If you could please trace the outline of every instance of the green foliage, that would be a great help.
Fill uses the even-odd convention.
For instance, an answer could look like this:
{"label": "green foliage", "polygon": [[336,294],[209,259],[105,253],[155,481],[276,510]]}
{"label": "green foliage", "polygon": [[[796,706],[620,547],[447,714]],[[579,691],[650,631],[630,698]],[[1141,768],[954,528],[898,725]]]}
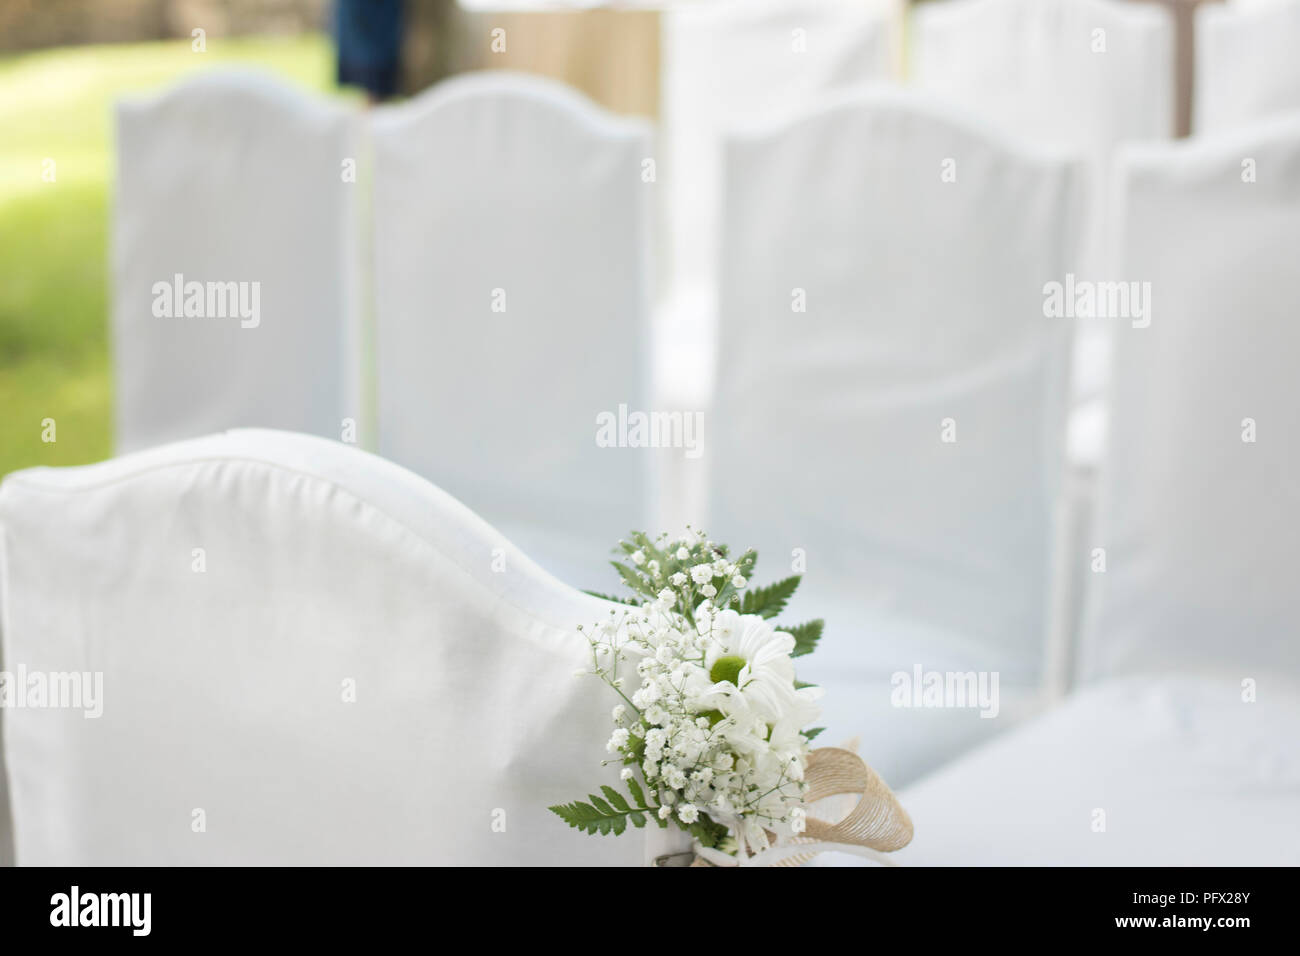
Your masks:
{"label": "green foliage", "polygon": [[623,580],[634,593],[641,593],[651,597],[654,595],[647,592],[645,584],[642,579],[633,568],[616,561],[610,561],[611,565],[616,569]]}
{"label": "green foliage", "polygon": [[625,782],[632,797],[631,803],[615,789],[606,785],[600,787],[603,798],[589,793],[587,802],[579,801],[548,807],[571,826],[589,834],[618,835],[626,831],[629,820],[636,829],[644,827],[648,816],[665,829],[668,822],[657,818],[658,807],[647,805],[644,792],[633,778]]}
{"label": "green foliage", "polygon": [[699,842],[703,847],[716,848],[730,832],[724,825],[717,823],[706,816],[701,815],[693,824],[681,826],[682,828]]}
{"label": "green foliage", "polygon": [[640,606],[640,602],[632,598],[620,597],[606,594],[592,590],[584,590],[583,593],[607,601],[633,606]]}
{"label": "green foliage", "polygon": [[803,656],[812,652],[822,635],[825,620],[818,619],[808,622],[792,627],[779,626],[778,630],[791,634],[795,639],[795,647],[791,654],[792,657]]}
{"label": "green foliage", "polygon": [[796,590],[801,580],[800,575],[794,575],[766,587],[746,590],[743,595],[740,610],[741,614],[756,614],[769,619],[780,613]]}
{"label": "green foliage", "polygon": [[625,783],[635,803],[641,806],[647,806],[646,797],[638,781],[634,778],[629,778]]}

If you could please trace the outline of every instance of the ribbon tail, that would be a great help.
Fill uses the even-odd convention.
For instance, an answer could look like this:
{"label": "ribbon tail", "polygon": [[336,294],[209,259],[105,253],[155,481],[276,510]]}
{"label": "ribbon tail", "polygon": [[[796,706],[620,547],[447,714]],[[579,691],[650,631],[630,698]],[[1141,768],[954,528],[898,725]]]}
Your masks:
{"label": "ribbon tail", "polygon": [[826,747],[812,751],[807,762],[806,779],[809,785],[804,799],[811,809],[820,800],[846,794],[857,795],[858,801],[845,817],[834,823],[810,816],[802,837],[820,843],[833,843],[880,852],[891,852],[906,846],[913,837],[913,822],[884,780],[855,753],[840,748]]}

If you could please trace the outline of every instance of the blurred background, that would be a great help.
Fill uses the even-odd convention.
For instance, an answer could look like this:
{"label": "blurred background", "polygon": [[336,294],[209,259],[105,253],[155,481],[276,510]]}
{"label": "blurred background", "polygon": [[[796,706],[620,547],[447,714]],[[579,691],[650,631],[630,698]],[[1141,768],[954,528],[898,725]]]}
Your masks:
{"label": "blurred background", "polygon": [[[364,92],[338,84],[334,0],[0,0],[0,410],[0,474],[38,464],[69,465],[111,456],[112,387],[109,349],[108,224],[112,167],[112,102],[125,94],[168,87],[187,74],[233,64],[256,65],[314,93],[360,100]],[[660,106],[661,10],[652,4],[549,3],[544,0],[407,0],[401,5],[400,64],[395,80],[397,97],[410,96],[450,74],[493,66],[557,76],[614,111],[656,117]],[[1168,5],[1175,13],[1178,76],[1175,130],[1186,135],[1190,113],[1193,9],[1197,0],[1133,0]],[[56,418],[60,440],[52,443],[33,441],[30,423]],[[496,25],[508,29],[514,41],[506,51],[490,52],[486,38]],[[42,161],[57,154],[57,190],[41,176]],[[710,0],[674,5],[707,7]],[[367,0],[358,8],[386,6]]]}

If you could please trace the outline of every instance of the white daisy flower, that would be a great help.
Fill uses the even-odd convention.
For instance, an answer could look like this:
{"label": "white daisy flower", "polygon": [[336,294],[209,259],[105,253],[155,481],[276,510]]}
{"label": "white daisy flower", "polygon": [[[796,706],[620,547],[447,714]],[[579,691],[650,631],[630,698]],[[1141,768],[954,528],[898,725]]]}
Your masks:
{"label": "white daisy flower", "polygon": [[794,688],[795,672],[790,655],[794,648],[794,638],[790,634],[777,631],[762,617],[724,610],[714,619],[704,663],[714,684],[727,682],[736,687],[757,715],[771,724],[780,721],[804,726],[817,718],[819,711],[815,704],[817,694],[803,694]]}

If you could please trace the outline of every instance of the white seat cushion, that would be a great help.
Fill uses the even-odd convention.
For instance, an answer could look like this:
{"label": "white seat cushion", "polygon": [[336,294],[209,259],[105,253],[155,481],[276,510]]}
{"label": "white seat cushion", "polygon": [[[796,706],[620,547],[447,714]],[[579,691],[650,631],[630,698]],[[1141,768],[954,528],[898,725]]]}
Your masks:
{"label": "white seat cushion", "polygon": [[[1133,677],[1097,685],[1079,692],[1054,711],[947,766],[900,794],[917,830],[913,843],[895,856],[904,865],[1300,865],[1300,817],[1297,813],[1300,772],[1294,729],[1300,725],[1300,692],[1277,684],[1260,685],[1258,703],[1245,703],[1235,682],[1192,678]],[[839,853],[820,858],[819,865],[857,865],[863,861]],[[1093,830],[1098,809],[1104,812],[1104,832]]]}

